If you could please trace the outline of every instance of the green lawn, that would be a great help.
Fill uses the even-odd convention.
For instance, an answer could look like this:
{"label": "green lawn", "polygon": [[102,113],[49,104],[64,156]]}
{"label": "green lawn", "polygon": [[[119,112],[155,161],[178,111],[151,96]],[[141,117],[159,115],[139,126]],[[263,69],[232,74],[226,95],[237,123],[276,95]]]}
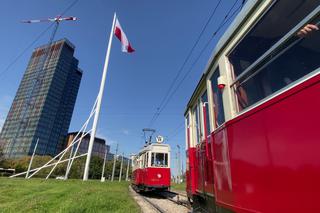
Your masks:
{"label": "green lawn", "polygon": [[180,184],[175,183],[171,182],[171,189],[179,191],[186,191],[186,186],[185,182],[184,182]]}
{"label": "green lawn", "polygon": [[0,212],[72,212],[76,213],[87,212],[141,212],[138,206],[130,196],[128,188],[129,182],[124,182],[120,183],[116,182],[111,183],[109,182],[102,183],[98,181],[91,181],[83,182],[80,180],[69,180],[67,181],[35,179],[26,180],[22,179],[16,179],[0,178]]}

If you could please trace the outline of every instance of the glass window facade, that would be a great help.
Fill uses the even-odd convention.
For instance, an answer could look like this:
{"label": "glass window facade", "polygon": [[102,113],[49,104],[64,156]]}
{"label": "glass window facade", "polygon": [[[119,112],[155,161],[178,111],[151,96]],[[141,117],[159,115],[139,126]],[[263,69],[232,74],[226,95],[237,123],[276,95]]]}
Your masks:
{"label": "glass window facade", "polygon": [[60,151],[64,144],[67,134],[82,75],[78,67],[78,60],[73,56],[74,52],[74,48],[65,38],[52,44],[50,49],[45,46],[35,49],[32,55],[8,114],[0,135],[0,143],[4,145],[4,150],[6,157],[12,158],[16,158],[32,154],[34,145],[39,137],[39,144],[36,153],[40,155],[54,155]]}

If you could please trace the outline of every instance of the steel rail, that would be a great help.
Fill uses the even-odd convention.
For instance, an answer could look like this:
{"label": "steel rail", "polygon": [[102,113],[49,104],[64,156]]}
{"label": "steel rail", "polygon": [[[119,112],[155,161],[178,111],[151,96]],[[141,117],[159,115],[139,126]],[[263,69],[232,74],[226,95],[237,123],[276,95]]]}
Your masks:
{"label": "steel rail", "polygon": [[[189,203],[188,202],[188,201],[185,202],[180,200],[180,195],[184,197],[188,197],[186,196],[175,192],[169,191],[165,191],[163,192],[156,192],[156,194],[174,203],[185,207],[189,209],[191,209],[191,207]],[[177,200],[174,199],[167,195],[165,195],[165,193],[169,194],[173,194],[173,195],[177,196]]]}
{"label": "steel rail", "polygon": [[160,213],[166,213],[166,211],[164,210],[156,204],[151,201],[147,198],[146,197],[139,194],[142,198],[142,199],[148,203],[155,209]]}
{"label": "steel rail", "polygon": [[166,213],[166,211],[164,210],[156,204],[151,201],[147,198],[141,194],[139,193],[138,192],[135,187],[131,186],[129,186],[132,190],[133,191],[135,192],[137,196],[141,198],[154,208],[154,209],[160,213]]}

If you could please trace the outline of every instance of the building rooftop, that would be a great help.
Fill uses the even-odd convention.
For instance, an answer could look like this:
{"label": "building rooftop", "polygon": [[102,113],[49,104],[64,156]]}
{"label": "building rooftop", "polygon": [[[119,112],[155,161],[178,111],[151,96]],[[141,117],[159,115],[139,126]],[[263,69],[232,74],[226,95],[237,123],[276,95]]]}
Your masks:
{"label": "building rooftop", "polygon": [[[95,138],[96,142],[100,143],[104,143],[105,145],[105,139],[100,138],[96,137]],[[77,132],[71,132],[67,134],[69,135],[67,136],[72,135],[77,135],[78,133],[81,134],[84,132],[79,132],[81,133]],[[84,138],[90,138],[91,136],[91,134],[87,134]],[[84,133],[85,135],[85,132]]]}
{"label": "building rooftop", "polygon": [[[59,43],[65,43],[71,48],[74,50],[75,49],[75,45],[66,38],[65,38],[55,41],[52,42],[51,46]],[[44,44],[46,45],[42,45],[34,49],[37,50],[42,49],[48,46],[48,44]]]}

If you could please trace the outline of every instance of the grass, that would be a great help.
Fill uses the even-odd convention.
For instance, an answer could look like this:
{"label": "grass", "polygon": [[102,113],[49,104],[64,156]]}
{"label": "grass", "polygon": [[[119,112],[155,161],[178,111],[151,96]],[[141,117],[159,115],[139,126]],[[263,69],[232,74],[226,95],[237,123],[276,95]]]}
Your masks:
{"label": "grass", "polygon": [[185,182],[184,182],[180,184],[171,182],[171,189],[179,191],[186,191],[186,186]]}
{"label": "grass", "polygon": [[129,193],[128,187],[129,183],[124,181],[120,183],[116,182],[111,183],[109,182],[102,183],[98,181],[91,181],[83,182],[80,180],[69,180],[67,181],[35,179],[26,180],[22,179],[16,179],[0,178],[0,212],[52,212],[72,212],[76,213],[87,212],[141,212],[138,206],[132,198]]}

